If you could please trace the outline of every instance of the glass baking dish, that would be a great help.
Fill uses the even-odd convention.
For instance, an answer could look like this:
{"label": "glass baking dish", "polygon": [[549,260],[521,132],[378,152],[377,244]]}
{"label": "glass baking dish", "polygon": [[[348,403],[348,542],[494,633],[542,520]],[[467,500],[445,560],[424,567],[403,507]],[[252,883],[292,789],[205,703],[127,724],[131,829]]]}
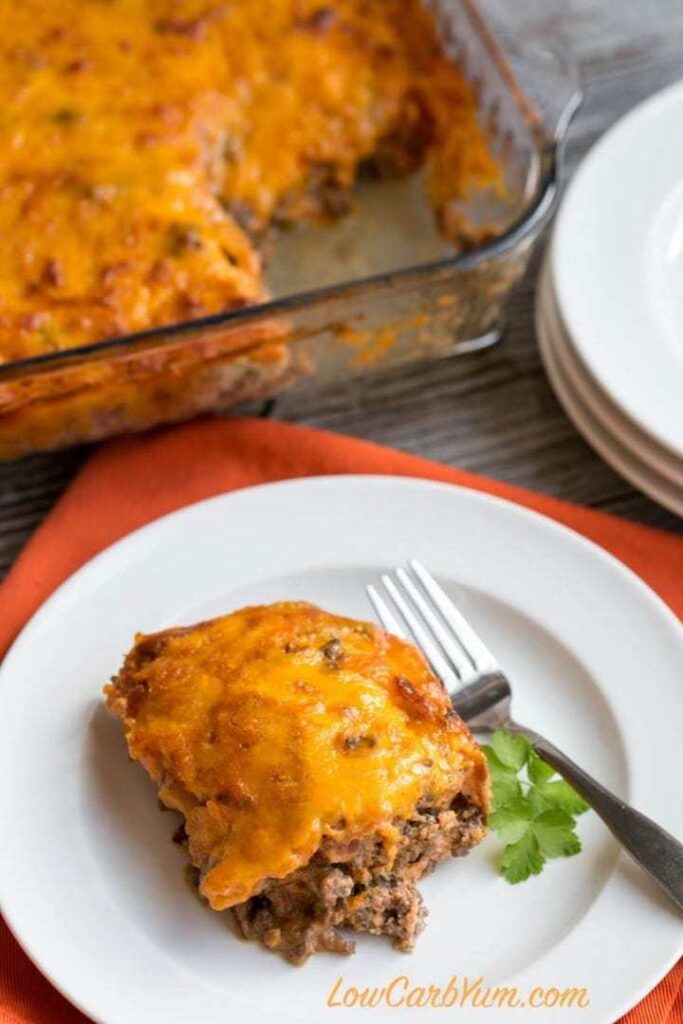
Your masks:
{"label": "glass baking dish", "polygon": [[480,119],[502,171],[504,189],[477,192],[449,212],[461,235],[458,251],[438,234],[418,175],[400,182],[364,182],[358,187],[353,212],[333,225],[284,232],[273,248],[267,280],[274,298],[268,303],[0,366],[0,458],[5,459],[228,409],[247,401],[270,397],[286,388],[306,387],[352,377],[381,367],[478,350],[498,340],[505,300],[525,269],[535,242],[551,214],[557,194],[559,153],[580,94],[573,76],[558,54],[518,49],[493,35],[473,0],[425,0],[435,15],[446,49],[475,88]]}

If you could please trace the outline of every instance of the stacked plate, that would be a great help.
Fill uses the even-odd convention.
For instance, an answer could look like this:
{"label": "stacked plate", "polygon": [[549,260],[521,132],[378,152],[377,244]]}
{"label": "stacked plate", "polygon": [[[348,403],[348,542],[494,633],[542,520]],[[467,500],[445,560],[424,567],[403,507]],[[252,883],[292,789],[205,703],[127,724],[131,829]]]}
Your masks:
{"label": "stacked plate", "polygon": [[683,83],[676,84],[640,106],[613,128],[591,152],[574,179],[562,207],[539,286],[536,313],[540,349],[552,386],[566,411],[585,438],[614,469],[665,507],[683,516],[683,133]]}

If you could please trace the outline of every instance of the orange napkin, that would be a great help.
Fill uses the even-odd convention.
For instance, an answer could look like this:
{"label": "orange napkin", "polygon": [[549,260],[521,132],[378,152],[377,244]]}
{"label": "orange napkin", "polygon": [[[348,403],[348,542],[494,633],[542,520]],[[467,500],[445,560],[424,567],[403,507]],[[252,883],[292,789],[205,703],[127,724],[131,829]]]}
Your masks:
{"label": "orange napkin", "polygon": [[[683,618],[683,539],[635,524],[357,440],[271,421],[234,419],[203,421],[134,438],[120,439],[99,448],[31,540],[0,590],[0,653],[4,653],[14,636],[55,587],[101,549],[152,519],[205,497],[255,484],[292,477],[353,473],[393,474],[451,482],[500,496],[542,513],[574,529],[604,547],[642,577]],[[36,970],[16,944],[6,927],[0,923],[0,1023],[5,1024],[74,1024],[87,1019],[67,1003]],[[645,1000],[622,1020],[627,1024],[683,1024],[683,960]]]}

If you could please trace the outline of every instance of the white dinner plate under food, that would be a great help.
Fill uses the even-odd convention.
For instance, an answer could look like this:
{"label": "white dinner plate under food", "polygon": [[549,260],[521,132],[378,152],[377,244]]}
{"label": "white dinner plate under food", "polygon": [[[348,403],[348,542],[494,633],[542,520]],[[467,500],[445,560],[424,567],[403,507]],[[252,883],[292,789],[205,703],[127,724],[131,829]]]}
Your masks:
{"label": "white dinner plate under food", "polygon": [[[135,634],[199,620],[252,603],[304,598],[337,613],[371,618],[363,586],[387,567],[416,556],[435,573],[512,675],[517,717],[553,739],[602,781],[678,835],[683,834],[683,805],[680,798],[680,738],[683,727],[683,632],[673,613],[636,577],[597,547],[539,515],[468,489],[408,479],[343,476],[264,485],[211,499],[160,519],[112,546],[77,572],[48,600],[23,631],[1,668],[0,795],[5,829],[0,851],[0,892],[5,918],[24,948],[49,979],[93,1020],[106,1024],[247,1024],[259,1021],[357,1020],[359,1011],[335,1004],[368,987],[386,990],[395,978],[393,1000],[418,987],[473,987],[516,986],[521,1000],[542,989],[551,1005],[565,989],[585,989],[590,1004],[576,1013],[584,1024],[610,1024],[648,992],[683,952],[681,916],[648,878],[624,855],[593,812],[578,819],[584,851],[574,858],[549,862],[542,875],[512,887],[496,871],[501,848],[491,836],[467,858],[442,864],[421,886],[430,918],[412,956],[397,952],[383,939],[360,937],[353,957],[320,954],[296,969],[265,949],[236,939],[229,916],[203,907],[184,880],[184,852],[171,841],[176,816],[158,811],[155,790],[141,767],[128,759],[119,724],[104,711],[100,689],[119,665]],[[372,1011],[373,1020],[432,1020],[433,1008],[396,1010],[382,1001]],[[516,1009],[488,1009],[487,1021],[526,1020]],[[566,1021],[569,1012],[556,1005],[541,1012],[545,1022]],[[457,1005],[457,1019],[478,1021],[482,1010]]]}
{"label": "white dinner plate under food", "polygon": [[563,333],[562,326],[542,286],[538,296],[536,314],[536,326],[540,353],[552,387],[560,403],[583,437],[613,469],[640,490],[679,516],[683,516],[683,488],[640,456],[630,434],[625,436],[613,432],[587,401],[581,389],[576,387],[574,379],[567,372],[568,351],[571,343]]}
{"label": "white dinner plate under food", "polygon": [[639,429],[636,423],[625,415],[592,377],[582,362],[570,337],[557,302],[548,259],[546,259],[539,281],[537,300],[548,322],[553,328],[553,351],[562,369],[567,385],[581,401],[607,433],[611,435],[640,462],[651,468],[676,487],[683,489],[683,457],[677,457],[667,448],[657,443],[652,436]]}
{"label": "white dinner plate under food", "polygon": [[586,158],[571,183],[558,216],[551,254],[552,275],[560,309],[581,359],[602,387],[631,419],[679,458],[683,458],[683,137],[683,82],[679,82],[638,106],[605,135]]}

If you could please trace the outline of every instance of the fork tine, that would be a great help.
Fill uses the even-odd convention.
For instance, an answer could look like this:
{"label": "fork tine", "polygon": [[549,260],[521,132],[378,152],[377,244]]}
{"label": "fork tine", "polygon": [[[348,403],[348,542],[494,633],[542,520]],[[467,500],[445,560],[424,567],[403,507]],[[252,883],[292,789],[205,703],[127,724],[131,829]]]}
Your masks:
{"label": "fork tine", "polygon": [[442,621],[432,609],[404,568],[398,568],[395,573],[401,585],[417,609],[451,663],[463,686],[475,678],[477,674],[470,660],[457,643]]}
{"label": "fork tine", "polygon": [[386,631],[404,640],[408,640],[409,638],[406,632],[400,625],[398,621],[390,610],[388,606],[373,585],[366,585],[366,592],[371,603],[382,625]]}
{"label": "fork tine", "polygon": [[500,668],[495,658],[478,635],[429,572],[416,560],[411,560],[409,564],[425,591],[438,609],[443,618],[453,631],[460,645],[470,658],[478,672],[499,672]]}
{"label": "fork tine", "polygon": [[384,586],[413,636],[415,641],[430,664],[436,675],[440,677],[448,689],[459,688],[462,683],[419,618],[413,611],[391,577],[384,573],[381,578]]}

